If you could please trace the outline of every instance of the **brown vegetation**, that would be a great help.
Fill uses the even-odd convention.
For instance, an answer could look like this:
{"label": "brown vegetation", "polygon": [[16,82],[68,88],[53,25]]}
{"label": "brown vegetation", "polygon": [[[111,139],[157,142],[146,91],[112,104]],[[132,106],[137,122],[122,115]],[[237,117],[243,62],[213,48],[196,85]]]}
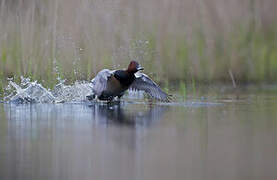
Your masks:
{"label": "brown vegetation", "polygon": [[44,80],[47,85],[54,84],[57,76],[65,77],[70,80],[81,79],[91,79],[100,69],[125,67],[132,58],[141,62],[154,79],[165,82],[169,80],[180,81],[199,81],[204,82],[227,81],[232,82],[228,72],[232,72],[235,79],[241,82],[260,82],[277,80],[277,39],[276,22],[277,14],[276,10],[277,1],[273,0],[143,0],[31,0],[25,1],[19,0],[0,0],[0,66],[1,70],[0,79],[4,79],[9,76],[29,76],[40,81]]}

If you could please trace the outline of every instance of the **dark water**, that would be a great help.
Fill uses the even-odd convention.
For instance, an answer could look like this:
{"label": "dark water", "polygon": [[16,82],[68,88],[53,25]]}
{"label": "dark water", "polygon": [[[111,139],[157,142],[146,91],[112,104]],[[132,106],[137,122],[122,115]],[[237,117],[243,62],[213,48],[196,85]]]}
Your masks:
{"label": "dark water", "polygon": [[183,106],[175,106],[135,104],[130,103],[109,105],[67,104],[44,104],[20,105],[0,104],[0,180],[7,180],[17,179],[24,180],[56,179],[77,180],[89,180],[93,179],[102,180],[126,180],[135,179],[168,180],[172,179],[177,180],[210,180],[219,179],[230,180],[239,179],[244,180],[277,179],[277,96],[271,95],[249,95],[240,100],[228,99],[214,100],[222,104],[188,103]]}

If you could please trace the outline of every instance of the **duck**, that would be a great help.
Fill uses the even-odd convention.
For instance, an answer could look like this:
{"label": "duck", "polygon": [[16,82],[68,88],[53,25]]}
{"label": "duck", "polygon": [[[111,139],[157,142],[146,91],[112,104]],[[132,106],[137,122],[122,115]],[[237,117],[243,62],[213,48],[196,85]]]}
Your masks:
{"label": "duck", "polygon": [[137,61],[133,60],[128,65],[127,69],[121,70],[114,70],[104,69],[97,73],[97,75],[91,80],[91,84],[93,95],[87,97],[90,100],[95,99],[110,101],[117,97],[119,100],[123,96],[126,91],[129,90],[143,91],[148,94],[151,98],[156,100],[169,102],[171,96],[165,92],[151,79],[145,74],[140,72],[144,69]]}

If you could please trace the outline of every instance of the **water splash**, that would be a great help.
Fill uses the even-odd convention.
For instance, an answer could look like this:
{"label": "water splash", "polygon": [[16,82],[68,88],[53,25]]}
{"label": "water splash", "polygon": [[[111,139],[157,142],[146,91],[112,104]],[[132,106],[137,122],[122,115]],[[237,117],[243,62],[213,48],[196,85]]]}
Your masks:
{"label": "water splash", "polygon": [[83,81],[84,82],[77,81],[72,85],[66,85],[63,83],[61,83],[57,84],[51,92],[55,98],[55,102],[60,102],[58,103],[65,102],[78,102],[87,100],[87,96],[92,94],[92,87],[91,83]]}
{"label": "water splash", "polygon": [[80,82],[78,81],[71,85],[65,85],[65,80],[58,79],[59,83],[52,89],[47,89],[40,84],[36,81],[32,81],[28,78],[21,77],[21,83],[17,83],[12,80],[10,80],[8,85],[6,89],[6,95],[4,99],[5,102],[20,103],[20,104],[25,103],[49,103],[70,102],[74,102],[86,100],[86,96],[92,93],[90,83],[86,82]]}
{"label": "water splash", "polygon": [[[14,103],[20,104],[29,103],[54,103],[77,102],[82,102],[87,101],[87,96],[92,95],[92,83],[85,81],[77,81],[70,85],[66,85],[65,82],[66,80],[59,77],[57,78],[58,82],[53,89],[47,89],[42,85],[36,81],[32,81],[28,78],[21,77],[21,82],[19,83],[14,82],[13,79],[9,79],[9,83],[5,90],[6,95],[5,96],[4,101]],[[143,92],[128,91],[122,99],[143,99],[144,97]]]}
{"label": "water splash", "polygon": [[[54,102],[55,100],[55,98],[50,91],[49,91],[40,84],[35,81],[33,82],[20,83],[19,85],[12,81],[10,81],[8,87],[9,88],[5,88],[10,91],[10,94],[3,99],[7,102],[20,103],[30,103],[34,102],[39,103],[47,103]],[[23,87],[26,86],[25,88]]]}

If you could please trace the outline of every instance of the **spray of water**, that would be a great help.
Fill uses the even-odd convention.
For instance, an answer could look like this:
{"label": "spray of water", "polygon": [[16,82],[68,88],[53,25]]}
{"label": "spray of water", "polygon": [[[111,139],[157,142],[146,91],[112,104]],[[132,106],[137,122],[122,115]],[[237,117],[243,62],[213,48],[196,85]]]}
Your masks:
{"label": "spray of water", "polygon": [[[64,80],[59,77],[57,78],[58,82],[53,89],[47,89],[42,85],[36,81],[32,81],[28,78],[21,77],[21,82],[19,83],[14,82],[13,79],[9,79],[9,83],[5,90],[6,95],[3,100],[6,102],[22,104],[27,103],[58,103],[73,102],[71,103],[88,101],[87,96],[92,95],[92,83],[85,81],[77,81],[70,85],[66,85]],[[143,99],[144,97],[143,92],[128,91],[123,98],[132,99]]]}
{"label": "spray of water", "polygon": [[28,78],[21,77],[21,83],[19,84],[15,83],[14,81],[10,80],[8,85],[6,89],[8,95],[4,97],[4,101],[8,102],[17,103],[52,103],[71,102],[75,102],[82,101],[86,100],[86,96],[92,94],[91,85],[89,82],[85,82],[77,81],[71,85],[66,85],[65,80],[59,79],[59,83],[52,89],[47,89],[40,84],[36,81],[32,81]]}

